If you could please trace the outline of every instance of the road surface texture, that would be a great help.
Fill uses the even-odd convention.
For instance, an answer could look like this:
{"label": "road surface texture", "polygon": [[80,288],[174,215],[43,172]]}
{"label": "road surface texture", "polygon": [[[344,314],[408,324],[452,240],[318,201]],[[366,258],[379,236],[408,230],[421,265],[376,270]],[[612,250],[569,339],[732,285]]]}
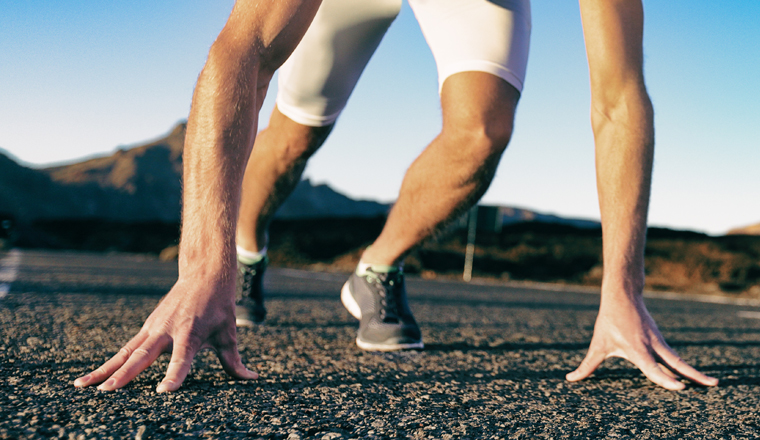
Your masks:
{"label": "road surface texture", "polygon": [[592,333],[599,297],[594,294],[544,289],[408,279],[410,302],[424,333],[426,348],[423,352],[376,353],[362,352],[353,345],[357,324],[339,303],[339,290],[346,276],[272,268],[267,279],[269,318],[265,326],[239,331],[239,346],[246,363],[261,374],[259,381],[235,382],[225,375],[213,353],[205,352],[196,358],[194,369],[178,393],[156,395],[155,390],[170,359],[166,354],[122,391],[106,393],[93,388],[74,389],[73,380],[97,367],[132,337],[177,276],[176,264],[134,255],[25,251],[0,252],[0,338],[0,438],[264,438],[289,439],[386,438],[700,438],[757,438],[760,434],[757,414],[760,398],[760,310],[756,307],[649,298],[648,305],[666,338],[687,362],[722,380],[718,388],[691,387],[676,393],[652,385],[629,362],[609,359],[591,379],[578,383],[565,382],[564,375],[580,363]]}

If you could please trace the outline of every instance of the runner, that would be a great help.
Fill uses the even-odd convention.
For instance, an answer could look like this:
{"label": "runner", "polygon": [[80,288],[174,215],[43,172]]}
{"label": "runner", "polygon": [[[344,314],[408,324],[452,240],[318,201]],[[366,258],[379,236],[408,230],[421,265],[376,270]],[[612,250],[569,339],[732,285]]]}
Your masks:
{"label": "runner", "polygon": [[[172,359],[157,392],[177,390],[189,372],[193,356],[202,348],[214,348],[226,372],[237,379],[254,379],[258,375],[243,366],[236,346],[235,313],[235,220],[240,213],[239,258],[253,267],[265,246],[266,224],[274,209],[299,177],[306,159],[324,140],[347,98],[336,93],[339,103],[287,101],[302,95],[283,88],[269,128],[261,134],[249,162],[242,209],[239,203],[245,163],[256,138],[257,116],[271,77],[297,45],[316,13],[320,2],[291,0],[268,2],[239,0],[212,49],[195,91],[185,146],[183,222],[178,281],[135,336],[121,351],[95,371],[75,381],[75,387],[99,384],[102,391],[123,387],[165,351],[172,351]],[[386,226],[344,288],[342,297],[349,310],[362,318],[357,343],[371,349],[422,347],[421,336],[406,302],[400,265],[404,255],[442,224],[476,202],[485,191],[509,139],[527,57],[529,16],[527,1],[463,1],[454,14],[440,9],[456,2],[412,0],[411,4],[438,63],[443,120],[442,132],[410,167]],[[607,356],[628,358],[652,381],[668,389],[682,389],[684,384],[672,377],[672,372],[700,384],[712,386],[718,382],[685,364],[667,345],[643,303],[644,268],[643,255],[653,155],[653,110],[644,85],[642,65],[643,10],[640,0],[580,0],[591,79],[593,128],[595,133],[597,173],[604,242],[604,274],[601,305],[589,351],[579,368],[566,377],[578,381],[590,375]],[[344,6],[347,15],[380,14],[373,35],[359,50],[368,59],[398,7],[385,1]],[[254,297],[242,302],[241,323],[261,321],[264,315],[263,303]],[[309,87],[310,81],[298,81],[298,49],[285,73],[285,86]],[[366,60],[340,73],[347,81],[360,74]],[[284,168],[256,169],[268,155],[278,157],[273,164]],[[479,8],[497,16],[489,25],[480,24]],[[492,65],[491,49],[501,52],[505,64]],[[332,52],[305,49],[304,60]],[[327,1],[317,20],[330,16],[331,3]],[[261,268],[248,281],[259,286]],[[307,68],[325,67],[318,57]],[[313,28],[317,42],[324,30]],[[273,191],[279,181],[290,186]],[[508,40],[493,39],[493,35],[506,35]],[[482,48],[472,59],[467,53]],[[479,25],[467,31],[468,21]],[[287,137],[267,139],[283,132]]]}
{"label": "runner", "polygon": [[[409,0],[437,62],[444,128],[408,171],[400,195],[377,242],[366,251],[359,266],[342,291],[341,299],[353,316],[361,321],[356,343],[365,350],[423,349],[422,335],[407,303],[401,264],[405,255],[429,235],[476,203],[488,187],[512,132],[514,116],[526,72],[530,32],[530,3],[526,0],[438,0],[434,2]],[[266,265],[266,227],[274,213],[298,183],[308,158],[325,140],[337,120],[366,65],[400,9],[401,0],[324,0],[311,26],[292,55],[280,70],[278,97],[269,127],[258,137],[247,165],[237,231],[240,295],[236,311],[238,325],[251,326],[264,320],[266,312],[263,303],[262,280]]]}

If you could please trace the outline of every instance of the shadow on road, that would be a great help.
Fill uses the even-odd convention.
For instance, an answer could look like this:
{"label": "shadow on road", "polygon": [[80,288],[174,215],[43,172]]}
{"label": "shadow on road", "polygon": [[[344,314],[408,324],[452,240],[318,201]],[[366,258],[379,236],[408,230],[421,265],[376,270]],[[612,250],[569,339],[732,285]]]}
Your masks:
{"label": "shadow on road", "polygon": [[464,352],[475,351],[495,352],[502,351],[530,351],[553,350],[562,350],[567,351],[580,350],[588,348],[588,343],[569,343],[565,342],[551,343],[531,343],[511,342],[503,343],[492,346],[482,346],[472,345],[465,342],[459,342],[450,344],[425,344],[425,351],[436,352],[445,352],[460,351]]}

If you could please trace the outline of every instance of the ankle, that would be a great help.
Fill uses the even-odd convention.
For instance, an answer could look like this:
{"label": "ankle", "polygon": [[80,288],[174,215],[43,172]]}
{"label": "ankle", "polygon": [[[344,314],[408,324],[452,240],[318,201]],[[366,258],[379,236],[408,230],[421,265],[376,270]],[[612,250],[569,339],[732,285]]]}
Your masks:
{"label": "ankle", "polygon": [[267,250],[267,246],[257,251],[253,251],[249,250],[237,245],[236,248],[238,261],[244,264],[249,265],[255,264],[261,261],[266,258]]}
{"label": "ankle", "polygon": [[371,246],[365,249],[360,258],[360,264],[366,264],[370,266],[385,267],[399,267],[403,265],[403,259],[394,259],[393,257],[389,257],[387,253],[380,252]]}

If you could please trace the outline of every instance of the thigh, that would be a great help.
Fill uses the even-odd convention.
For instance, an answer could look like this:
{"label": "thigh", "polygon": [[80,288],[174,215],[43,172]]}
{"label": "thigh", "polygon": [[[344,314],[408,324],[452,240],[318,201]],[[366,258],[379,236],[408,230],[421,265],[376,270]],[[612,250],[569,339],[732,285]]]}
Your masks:
{"label": "thigh", "polygon": [[408,0],[412,8],[435,58],[438,70],[440,91],[447,78],[459,72],[478,71],[492,74],[505,80],[520,93],[522,89],[527,65],[531,24],[530,4],[528,0]]}
{"label": "thigh", "polygon": [[324,126],[333,124],[343,109],[361,74],[401,7],[401,0],[324,0],[311,25],[296,49],[279,71],[277,104],[280,111],[295,122],[310,126]]}

